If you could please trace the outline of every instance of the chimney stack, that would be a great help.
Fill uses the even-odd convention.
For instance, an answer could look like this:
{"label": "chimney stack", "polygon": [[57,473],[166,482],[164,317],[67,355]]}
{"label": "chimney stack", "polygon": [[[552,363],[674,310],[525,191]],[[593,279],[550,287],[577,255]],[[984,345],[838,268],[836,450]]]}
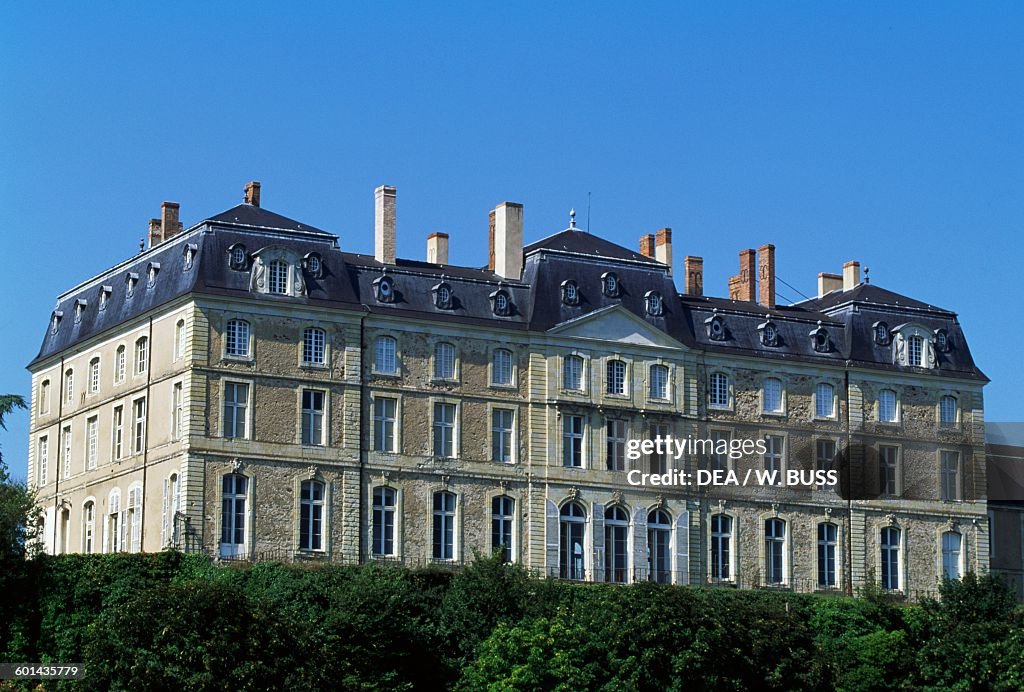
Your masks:
{"label": "chimney stack", "polygon": [[860,284],[860,265],[859,261],[847,261],[843,267],[843,292],[851,290]]}
{"label": "chimney stack", "polygon": [[180,232],[182,228],[179,218],[179,204],[175,202],[170,202],[164,201],[161,206],[161,234],[163,242],[168,240]]}
{"label": "chimney stack", "polygon": [[818,273],[818,299],[829,293],[836,290],[841,290],[843,287],[843,278],[841,275],[828,273]]}
{"label": "chimney stack", "polygon": [[766,244],[759,247],[758,252],[758,292],[760,305],[769,308],[776,307],[775,284],[775,248],[773,244]]}
{"label": "chimney stack", "polygon": [[645,234],[640,237],[640,254],[646,257],[653,259],[655,258],[655,234]]}
{"label": "chimney stack", "polygon": [[149,240],[149,247],[151,248],[163,241],[161,226],[161,219],[150,219],[148,236]]}
{"label": "chimney stack", "polygon": [[445,265],[449,264],[449,234],[441,232],[437,232],[429,235],[427,239],[427,262],[432,264]]}
{"label": "chimney stack", "polygon": [[396,187],[382,185],[375,189],[375,259],[384,264],[395,264],[396,254]]}
{"label": "chimney stack", "polygon": [[506,279],[519,280],[523,269],[523,208],[522,204],[510,202],[503,202],[497,206],[494,212],[494,219],[492,239],[493,255],[494,259],[493,268],[496,274]]}
{"label": "chimney stack", "polygon": [[260,207],[260,194],[261,184],[257,181],[250,181],[245,186],[244,199],[245,203],[256,207]]}
{"label": "chimney stack", "polygon": [[695,256],[685,256],[684,261],[685,276],[684,279],[685,285],[684,290],[686,295],[695,296],[703,296],[703,258]]}
{"label": "chimney stack", "polygon": [[655,259],[659,262],[668,266],[670,276],[671,275],[673,258],[672,253],[672,232],[670,228],[662,228],[657,231],[656,238]]}
{"label": "chimney stack", "polygon": [[756,264],[756,252],[752,249],[746,249],[739,252],[740,264],[740,274],[729,278],[729,289],[730,299],[739,301],[756,302],[756,286],[755,282]]}

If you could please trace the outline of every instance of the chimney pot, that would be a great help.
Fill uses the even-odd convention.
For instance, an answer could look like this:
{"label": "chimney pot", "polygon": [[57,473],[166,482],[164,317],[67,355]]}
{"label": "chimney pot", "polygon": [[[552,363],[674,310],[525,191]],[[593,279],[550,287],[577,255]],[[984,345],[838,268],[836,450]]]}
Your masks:
{"label": "chimney pot", "polygon": [[168,240],[181,231],[182,226],[179,220],[179,210],[180,206],[178,203],[165,201],[161,206],[161,239],[164,241]]}
{"label": "chimney pot", "polygon": [[843,287],[843,278],[841,275],[829,273],[818,273],[818,297],[820,298],[829,293],[836,290],[841,290]]}
{"label": "chimney pot", "polygon": [[752,249],[746,249],[739,252],[740,264],[740,274],[729,278],[729,291],[731,299],[741,301],[756,302],[756,285],[755,281],[756,265],[756,251]]}
{"label": "chimney pot", "polygon": [[646,257],[653,259],[655,258],[655,234],[645,234],[640,237],[640,254]]}
{"label": "chimney pot", "polygon": [[758,252],[758,284],[759,302],[763,307],[772,308],[776,307],[775,288],[775,248],[773,244],[766,244],[759,247]]}
{"label": "chimney pot", "polygon": [[685,275],[684,279],[685,283],[685,294],[692,296],[703,296],[703,258],[696,256],[685,256],[684,261]]}
{"label": "chimney pot", "polygon": [[503,202],[494,209],[494,228],[493,239],[494,261],[494,270],[496,274],[504,278],[516,280],[520,280],[523,267],[523,208],[522,204],[511,202]]}
{"label": "chimney pot", "polygon": [[258,181],[250,181],[245,185],[244,194],[244,202],[255,207],[260,207],[260,197],[261,183]]}
{"label": "chimney pot", "polygon": [[851,290],[861,283],[860,274],[860,265],[859,261],[847,261],[843,267],[843,292]]}
{"label": "chimney pot", "polygon": [[396,257],[396,187],[382,185],[375,189],[375,259],[384,264],[394,264]]}
{"label": "chimney pot", "polygon": [[149,240],[149,247],[153,247],[163,241],[161,223],[161,219],[150,219],[149,224],[148,238]]}
{"label": "chimney pot", "polygon": [[670,275],[672,270],[672,232],[671,228],[662,228],[656,232],[656,238],[655,259],[659,262],[668,266]]}
{"label": "chimney pot", "polygon": [[440,265],[449,265],[449,234],[441,232],[431,233],[427,238],[427,262]]}

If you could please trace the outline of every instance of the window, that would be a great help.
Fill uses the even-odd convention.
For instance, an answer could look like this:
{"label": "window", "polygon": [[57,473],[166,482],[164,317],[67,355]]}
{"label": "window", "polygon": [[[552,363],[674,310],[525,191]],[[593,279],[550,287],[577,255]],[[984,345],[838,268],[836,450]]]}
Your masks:
{"label": "window", "polygon": [[817,584],[819,588],[835,588],[837,584],[836,561],[837,537],[837,525],[830,523],[824,522],[817,525]]}
{"label": "window", "polygon": [[649,579],[658,583],[669,583],[671,579],[671,555],[670,551],[671,533],[671,519],[667,512],[659,509],[651,511],[648,515],[647,522],[648,529],[647,536]]}
{"label": "window", "polygon": [[50,380],[43,380],[40,385],[39,391],[38,412],[40,415],[49,413],[50,407]]}
{"label": "window", "polygon": [[492,460],[498,462],[513,462],[513,429],[514,411],[510,409],[492,409]]}
{"label": "window", "polygon": [[727,431],[717,430],[711,430],[710,437],[714,444],[713,450],[710,456],[710,460],[711,470],[728,470],[730,465],[729,449],[731,446],[731,433]]}
{"label": "window", "polygon": [[812,344],[812,346],[816,352],[826,353],[830,351],[830,347],[829,334],[827,330],[821,327],[819,322],[817,328],[810,333]]}
{"label": "window", "polygon": [[222,496],[221,539],[220,551],[222,556],[233,557],[241,556],[244,552],[246,533],[248,479],[241,474],[231,473],[224,476],[222,482]]}
{"label": "window", "polygon": [[87,554],[93,553],[95,548],[94,542],[95,528],[95,501],[87,501],[83,507],[83,552]]}
{"label": "window", "polygon": [[392,278],[386,274],[379,277],[372,282],[375,290],[375,297],[378,302],[386,303],[390,303],[394,302],[395,296],[395,287]]}
{"label": "window", "polygon": [[513,535],[515,502],[513,498],[506,496],[497,496],[492,499],[492,540],[491,547],[492,551],[501,550],[503,562],[511,562],[513,554]]}
{"label": "window", "polygon": [[940,398],[940,425],[945,426],[952,426],[956,424],[958,420],[958,410],[957,399],[953,396],[945,395]]}
{"label": "window", "polygon": [[397,400],[393,398],[374,398],[373,418],[374,432],[374,451],[395,452],[397,448],[395,436],[396,428],[396,422]]}
{"label": "window", "polygon": [[[764,437],[766,450],[763,456],[764,469],[769,472],[776,472],[781,475],[783,471],[783,459],[785,439],[783,436],[775,435],[768,435]],[[774,484],[776,479],[772,478],[770,482]]]}
{"label": "window", "polygon": [[310,327],[303,330],[303,350],[302,361],[304,365],[316,365],[321,366],[326,364],[326,334],[324,330],[317,328]]}
{"label": "window", "polygon": [[815,403],[815,409],[816,417],[821,418],[832,418],[835,414],[834,388],[831,384],[825,383],[819,383],[816,388]]}
{"label": "window", "polygon": [[900,544],[901,536],[899,528],[889,527],[883,527],[880,533],[881,571],[881,585],[883,589],[896,591],[900,589]]}
{"label": "window", "polygon": [[960,579],[962,575],[961,560],[961,553],[962,537],[960,533],[952,531],[947,531],[942,534],[942,555],[943,575],[945,579],[956,580]]}
{"label": "window", "polygon": [[74,374],[73,369],[67,369],[64,377],[65,391],[65,399],[66,403],[71,404],[73,403],[74,395]]}
{"label": "window", "polygon": [[614,419],[608,419],[606,424],[607,436],[607,469],[613,471],[625,471],[626,424],[624,420]]}
{"label": "window", "polygon": [[433,453],[436,458],[454,458],[454,443],[456,404],[436,402],[433,408]]}
{"label": "window", "polygon": [[376,339],[375,346],[375,353],[374,368],[376,372],[384,374],[396,374],[397,370],[396,349],[397,343],[395,338],[388,336],[381,336]]}
{"label": "window", "polygon": [[713,408],[728,408],[729,404],[729,379],[724,373],[712,373],[710,377],[709,386],[709,406]]}
{"label": "window", "polygon": [[776,378],[769,378],[764,381],[763,388],[763,411],[766,413],[781,413],[783,409],[782,382]]}
{"label": "window", "polygon": [[115,406],[113,410],[112,421],[112,457],[114,461],[123,458],[124,416],[124,406]]}
{"label": "window", "polygon": [[141,551],[142,491],[142,486],[138,485],[129,489],[128,496],[128,501],[126,511],[127,517],[126,521],[127,525],[130,529],[130,541],[127,547],[130,553],[137,553]]}
{"label": "window", "polygon": [[186,336],[185,321],[181,319],[175,324],[174,360],[178,360],[184,357],[186,344]]}
{"label": "window", "polygon": [[947,332],[943,329],[937,329],[934,334],[934,343],[937,350],[941,352],[945,352],[949,350],[949,341]]}
{"label": "window", "polygon": [[300,550],[318,551],[323,549],[323,532],[325,484],[315,480],[306,480],[301,483],[300,490],[300,512],[299,545]]}
{"label": "window", "polygon": [[663,312],[663,302],[661,294],[655,291],[649,291],[645,296],[645,308],[647,313],[652,316],[661,316]]}
{"label": "window", "polygon": [[[98,447],[98,416],[89,417],[86,424],[86,469],[91,470],[95,469],[97,465]],[[67,450],[70,456],[70,444]]]}
{"label": "window", "polygon": [[181,381],[173,384],[172,393],[172,440],[181,440],[183,432],[183,420],[184,416],[183,399],[183,386]]}
{"label": "window", "polygon": [[[656,445],[649,457],[649,469],[650,473],[659,475],[667,473],[668,469],[668,455],[665,451],[659,452]],[[656,442],[660,439],[665,440],[669,434],[669,426],[664,424],[652,423],[648,429],[649,439]]]}
{"label": "window", "polygon": [[907,340],[907,364],[911,366],[920,367],[922,363],[923,341],[921,337],[917,335],[912,335]]}
{"label": "window", "polygon": [[115,358],[115,384],[123,382],[125,377],[126,369],[126,349],[124,345],[122,345],[117,348]]}
{"label": "window", "polygon": [[162,510],[161,541],[162,546],[176,547],[178,543],[177,537],[176,516],[180,506],[180,500],[179,477],[177,473],[173,473],[164,481],[163,488],[164,493]]}
{"label": "window", "polygon": [[435,345],[434,366],[434,378],[442,380],[451,380],[455,379],[455,347],[449,343],[442,342]]}
{"label": "window", "polygon": [[561,286],[562,302],[567,305],[577,305],[579,302],[579,292],[577,283],[570,279],[562,282]]}
{"label": "window", "polygon": [[559,536],[559,575],[561,579],[581,580],[585,578],[583,545],[585,534],[586,516],[584,511],[576,502],[570,502],[560,509]]}
{"label": "window", "polygon": [[125,527],[125,515],[121,512],[120,499],[120,490],[115,488],[110,493],[108,500],[108,512],[106,526],[107,546],[108,552],[115,553],[119,552],[123,550],[123,546]]}
{"label": "window", "polygon": [[[836,441],[829,439],[818,439],[815,444],[816,453],[815,460],[815,469],[818,471],[827,471],[833,469],[836,455]],[[835,486],[818,485],[818,489],[835,489]]]}
{"label": "window", "polygon": [[235,357],[248,357],[250,352],[250,326],[247,321],[238,319],[232,319],[227,322],[225,338],[225,355]]}
{"label": "window", "polygon": [[513,385],[513,355],[511,351],[506,349],[497,349],[493,352],[492,365],[492,384],[506,386]]}
{"label": "window", "polygon": [[723,514],[716,514],[711,517],[711,554],[710,558],[711,564],[711,580],[716,581],[724,581],[731,580],[731,556],[732,518]]}
{"label": "window", "polygon": [[609,297],[618,297],[620,289],[620,285],[616,274],[612,272],[607,272],[602,275],[602,289],[604,294]]}
{"label": "window", "polygon": [[141,398],[134,401],[133,405],[134,423],[134,440],[133,449],[135,454],[141,454],[145,447],[146,421],[147,410],[145,398]]}
{"label": "window", "polygon": [[785,534],[786,526],[784,521],[776,518],[766,520],[764,525],[765,551],[764,577],[766,584],[778,585],[785,583],[784,557],[785,549]]}
{"label": "window", "polygon": [[575,355],[569,355],[564,358],[563,365],[563,388],[567,390],[576,391],[583,391],[583,357]]}
{"label": "window", "polygon": [[234,245],[230,251],[230,264],[232,269],[240,270],[245,268],[247,261],[247,257],[246,248],[241,245]]}
{"label": "window", "polygon": [[499,316],[509,316],[512,312],[512,304],[509,293],[505,289],[500,289],[492,293],[489,296],[492,302],[492,311]]}
{"label": "window", "polygon": [[283,295],[288,294],[289,282],[288,276],[289,272],[289,267],[288,263],[282,260],[275,260],[270,263],[268,270],[268,292],[272,294],[279,294]]}
{"label": "window", "polygon": [[316,278],[321,278],[323,267],[321,257],[315,253],[311,253],[305,257],[306,262],[305,266],[310,275]]}
{"label": "window", "polygon": [[247,416],[249,385],[245,383],[226,382],[224,386],[224,420],[223,437],[228,438],[247,438]]}
{"label": "window", "polygon": [[301,440],[303,445],[312,446],[321,446],[325,445],[323,423],[324,419],[325,395],[324,391],[304,389],[302,393]]}
{"label": "window", "polygon": [[610,360],[607,364],[607,375],[606,390],[608,394],[621,395],[626,395],[626,363],[620,360]]}
{"label": "window", "polygon": [[897,396],[895,390],[884,389],[879,392],[878,407],[878,418],[880,422],[892,423],[897,421]]}
{"label": "window", "polygon": [[394,540],[395,536],[395,519],[396,493],[394,489],[382,486],[373,488],[373,514],[372,537],[372,551],[374,555],[383,556],[395,556]]}
{"label": "window", "polygon": [[88,390],[90,394],[98,393],[100,381],[100,360],[98,357],[94,357],[89,364],[89,371]]}
{"label": "window", "polygon": [[72,429],[70,425],[62,428],[61,439],[63,443],[63,447],[61,457],[61,462],[63,469],[62,475],[65,480],[71,476],[72,456]]}
{"label": "window", "polygon": [[563,466],[580,468],[583,464],[583,416],[565,415],[563,419]]}
{"label": "window", "polygon": [[148,363],[148,337],[142,337],[136,341],[135,348],[135,374],[139,375],[146,372]]}
{"label": "window", "polygon": [[433,499],[433,559],[438,560],[454,560],[454,553],[456,497],[454,493],[444,491],[434,492]]}
{"label": "window", "polygon": [[39,437],[37,451],[37,483],[38,487],[46,486],[48,478],[48,436]]}
{"label": "window", "polygon": [[898,463],[899,447],[883,445],[879,447],[879,492],[883,495],[897,495]]}
{"label": "window", "polygon": [[605,568],[605,581],[612,583],[624,583],[628,581],[628,531],[629,525],[627,512],[620,506],[612,506],[605,511],[605,551],[606,555]]}
{"label": "window", "polygon": [[877,344],[882,345],[887,345],[889,338],[888,323],[879,321],[873,324],[874,339]]}
{"label": "window", "polygon": [[778,330],[775,324],[771,321],[767,321],[759,326],[760,334],[760,340],[763,346],[774,347],[779,345],[779,337]]}
{"label": "window", "polygon": [[649,370],[649,398],[653,400],[665,400],[669,399],[668,386],[669,370],[667,366],[661,365],[652,365]]}
{"label": "window", "polygon": [[449,284],[445,282],[441,282],[433,287],[435,307],[439,309],[446,310],[453,308],[453,299],[452,290]]}
{"label": "window", "polygon": [[960,499],[960,454],[956,451],[941,451],[941,499],[945,501],[955,501]]}

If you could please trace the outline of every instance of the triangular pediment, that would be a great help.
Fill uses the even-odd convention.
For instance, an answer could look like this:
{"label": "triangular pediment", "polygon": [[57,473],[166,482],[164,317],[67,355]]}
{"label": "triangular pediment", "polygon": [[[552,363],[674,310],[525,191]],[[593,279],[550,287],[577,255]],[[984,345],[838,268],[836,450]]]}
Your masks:
{"label": "triangular pediment", "polygon": [[548,334],[584,339],[605,341],[671,348],[681,348],[682,344],[664,332],[656,328],[625,308],[617,305],[607,307],[577,318],[560,323],[548,330]]}

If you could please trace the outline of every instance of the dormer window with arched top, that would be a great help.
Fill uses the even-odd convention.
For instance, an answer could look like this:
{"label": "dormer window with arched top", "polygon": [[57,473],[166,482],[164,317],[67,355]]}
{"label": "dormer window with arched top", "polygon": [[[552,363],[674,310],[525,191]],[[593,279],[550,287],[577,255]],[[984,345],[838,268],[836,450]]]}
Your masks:
{"label": "dormer window with arched top", "polygon": [[395,299],[395,288],[393,279],[388,275],[384,274],[373,281],[374,294],[377,301],[383,303],[393,303]]}
{"label": "dormer window with arched top", "polygon": [[188,243],[184,246],[182,255],[183,261],[183,271],[188,271],[192,268],[195,256],[198,250],[198,245],[194,243]]}
{"label": "dormer window with arched top", "polygon": [[873,338],[875,343],[879,345],[887,345],[890,340],[890,336],[887,323],[883,321],[876,321],[872,326]]}
{"label": "dormer window with arched top", "polygon": [[761,344],[768,347],[775,347],[779,345],[779,333],[777,325],[770,319],[758,326]]}
{"label": "dormer window with arched top", "polygon": [[831,344],[828,330],[823,327],[819,320],[817,327],[809,333],[813,350],[820,353],[828,353],[831,349]]}
{"label": "dormer window with arched top", "polygon": [[508,316],[512,314],[512,303],[510,294],[506,289],[501,287],[489,295],[492,306],[493,313],[498,316]]}
{"label": "dormer window with arched top", "polygon": [[319,253],[314,252],[306,254],[303,261],[304,268],[311,277],[319,279],[323,277],[323,262]]}
{"label": "dormer window with arched top", "polygon": [[934,345],[937,352],[944,353],[948,352],[951,348],[949,335],[945,329],[939,328],[934,331]]}
{"label": "dormer window with arched top", "polygon": [[601,275],[602,285],[602,291],[606,297],[616,298],[620,296],[621,292],[621,285],[616,273],[612,272],[607,272]]}
{"label": "dormer window with arched top", "polygon": [[569,279],[561,282],[561,297],[563,304],[573,306],[578,305],[580,301],[579,289],[576,281]]}
{"label": "dormer window with arched top", "polygon": [[150,288],[155,287],[157,276],[160,270],[160,263],[156,262],[150,262],[147,268],[147,286]]}
{"label": "dormer window with arched top", "polygon": [[716,341],[724,341],[726,338],[726,331],[723,318],[717,314],[717,307],[713,315],[704,321],[706,332],[709,339]]}
{"label": "dormer window with arched top", "polygon": [[112,293],[112,286],[107,285],[100,286],[98,302],[98,310],[103,311],[105,310],[110,297]]}
{"label": "dormer window with arched top", "polygon": [[230,268],[239,271],[246,270],[248,263],[248,257],[245,246],[241,244],[235,244],[230,247],[228,252],[229,256],[229,264]]}
{"label": "dormer window with arched top", "polygon": [[454,298],[451,286],[445,281],[441,281],[432,288],[435,307],[439,309],[446,310],[452,309]]}
{"label": "dormer window with arched top", "polygon": [[936,352],[938,348],[934,334],[926,328],[918,324],[907,323],[897,326],[892,330],[893,338],[893,364],[921,368],[936,368]]}
{"label": "dormer window with arched top", "polygon": [[291,249],[271,246],[257,251],[251,257],[252,269],[250,290],[265,294],[298,297],[306,294],[306,287],[301,268],[301,257]]}
{"label": "dormer window with arched top", "polygon": [[87,300],[80,298],[76,300],[74,311],[74,321],[76,324],[80,323],[85,310],[87,306]]}
{"label": "dormer window with arched top", "polygon": [[645,308],[648,315],[656,317],[661,316],[664,310],[663,300],[661,294],[656,291],[648,291],[645,295]]}
{"label": "dormer window with arched top", "polygon": [[57,334],[59,330],[60,324],[63,317],[63,311],[53,311],[51,318],[51,327],[50,325],[51,334]]}
{"label": "dormer window with arched top", "polygon": [[135,287],[138,281],[139,277],[138,273],[134,272],[130,272],[126,277],[125,283],[126,285],[126,298],[131,298],[134,294]]}

